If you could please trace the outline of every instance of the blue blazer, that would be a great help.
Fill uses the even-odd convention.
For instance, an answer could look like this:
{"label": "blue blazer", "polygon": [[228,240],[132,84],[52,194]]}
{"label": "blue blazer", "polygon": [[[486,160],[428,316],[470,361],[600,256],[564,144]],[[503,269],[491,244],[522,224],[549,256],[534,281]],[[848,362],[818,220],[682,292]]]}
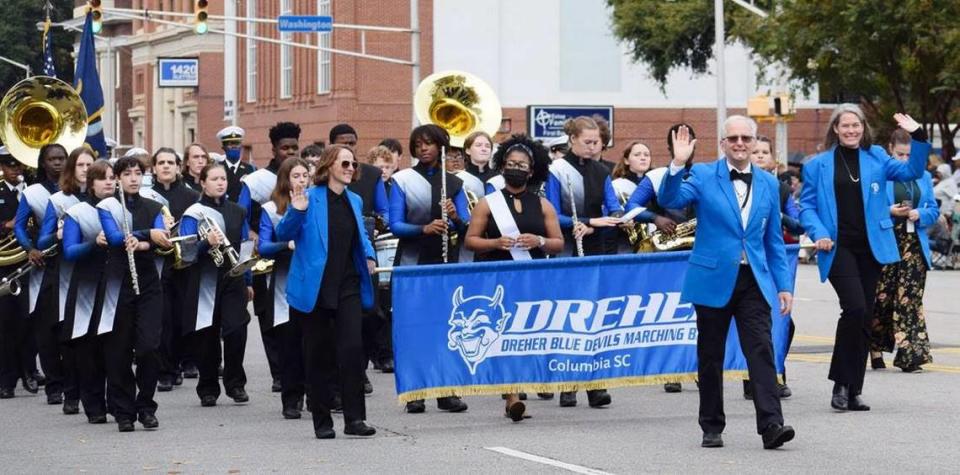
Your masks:
{"label": "blue blazer", "polygon": [[[931,147],[929,143],[912,140],[909,162],[902,162],[890,157],[882,147],[873,146],[868,150],[859,149],[860,181],[863,197],[867,238],[874,257],[881,265],[897,262],[900,258],[889,209],[889,199],[885,191],[887,181],[909,181],[922,177]],[[838,236],[837,207],[834,184],[834,157],[836,145],[829,150],[819,154],[803,166],[803,185],[800,197],[801,212],[800,221],[813,242],[826,237],[836,242]],[[834,247],[830,252],[818,251],[817,259],[821,281],[827,280],[836,252]]]}
{"label": "blue blazer", "polygon": [[[914,198],[914,206],[919,213],[919,220],[915,223],[916,231],[928,270],[932,268],[932,261],[927,228],[935,223],[939,217],[940,212],[938,204],[934,197],[934,194],[931,176],[929,172],[924,172],[923,176],[915,181],[920,190],[920,196]],[[894,182],[888,180],[887,187],[887,191],[889,202],[894,203]]]}
{"label": "blue blazer", "polygon": [[[313,310],[317,300],[327,259],[328,232],[327,199],[327,186],[321,185],[306,190],[309,203],[307,210],[301,212],[290,205],[276,227],[276,240],[281,241],[295,241],[295,248],[291,263],[286,291],[288,304],[299,311],[308,313]],[[361,303],[364,310],[372,309],[374,302],[372,283],[367,267],[366,260],[375,260],[375,252],[366,233],[361,214],[363,203],[360,197],[349,190],[345,190],[352,208],[359,238],[353,250],[353,262],[360,277],[361,295]]]}
{"label": "blue blazer", "polygon": [[683,300],[710,307],[722,307],[728,304],[734,289],[740,265],[741,251],[745,251],[747,259],[758,285],[771,309],[779,309],[778,292],[792,292],[782,232],[778,180],[773,176],[752,164],[752,202],[746,229],[742,225],[741,210],[731,182],[726,160],[722,158],[714,162],[697,164],[692,167],[686,181],[681,171],[671,176],[668,170],[658,193],[658,203],[665,208],[683,208],[690,205],[695,206],[697,219],[697,234],[682,289]]}

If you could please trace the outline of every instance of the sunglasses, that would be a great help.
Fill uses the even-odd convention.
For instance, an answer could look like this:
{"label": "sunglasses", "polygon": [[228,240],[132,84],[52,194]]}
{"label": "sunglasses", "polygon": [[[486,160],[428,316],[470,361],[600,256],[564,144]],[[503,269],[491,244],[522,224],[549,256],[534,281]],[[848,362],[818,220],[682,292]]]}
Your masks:
{"label": "sunglasses", "polygon": [[353,160],[345,160],[340,162],[340,164],[341,168],[345,170],[350,168],[357,169],[357,162]]}
{"label": "sunglasses", "polygon": [[725,137],[725,140],[731,143],[737,143],[738,141],[744,144],[748,144],[752,143],[755,139],[755,137],[747,135],[733,135]]}

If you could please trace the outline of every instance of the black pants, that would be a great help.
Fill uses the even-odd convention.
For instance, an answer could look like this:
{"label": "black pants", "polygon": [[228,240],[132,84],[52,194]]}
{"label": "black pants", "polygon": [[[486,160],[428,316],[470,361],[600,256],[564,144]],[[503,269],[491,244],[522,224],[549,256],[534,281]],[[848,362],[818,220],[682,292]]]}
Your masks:
{"label": "black pants", "polygon": [[725,427],[725,416],[723,406],[723,368],[727,335],[732,318],[736,318],[737,329],[742,351],[746,358],[749,376],[754,388],[754,401],[758,433],[762,433],[771,423],[784,424],[778,394],[771,331],[772,326],[771,309],[757,284],[750,266],[741,266],[732,296],[726,306],[719,308],[696,305],[698,338],[697,343],[699,390],[700,398],[699,423],[704,433],[721,433]]}
{"label": "black pants", "polygon": [[221,320],[218,316],[219,311],[215,310],[214,315],[213,325],[194,333],[194,340],[197,345],[199,378],[196,390],[199,397],[210,395],[218,397],[221,392],[219,381],[219,367],[222,354],[223,364],[223,385],[228,394],[231,390],[244,388],[247,381],[243,365],[247,340],[247,326],[241,326],[228,333],[222,335],[222,346],[221,342]]}
{"label": "black pants", "polygon": [[[61,343],[60,338],[60,329],[61,323],[53,323],[58,319],[58,315],[46,315],[46,306],[42,302],[38,302],[37,307],[31,317],[34,321],[35,339],[38,351],[41,367],[47,379],[45,391],[48,396],[55,395],[62,395],[67,400],[79,400],[79,392],[77,384],[77,377],[71,351],[68,346]],[[51,306],[53,312],[57,312],[55,303]]]}
{"label": "black pants", "polygon": [[181,289],[181,283],[176,280],[181,275],[173,270],[167,269],[163,281],[163,306],[161,340],[159,351],[160,369],[160,378],[171,381],[175,378],[180,371],[185,352],[187,337],[183,335],[181,317],[179,313],[183,296]]}
{"label": "black pants", "polygon": [[274,327],[269,317],[271,312],[266,309],[273,304],[267,282],[267,275],[253,276],[254,300],[254,311],[258,318],[260,333],[271,375],[274,380],[281,379],[283,370],[282,360],[283,344],[282,331]]}
{"label": "black pants", "polygon": [[[122,287],[112,331],[104,335],[103,351],[105,356],[109,396],[114,417],[118,421],[135,421],[138,414],[155,414],[157,407],[154,397],[159,376],[160,366],[159,350],[161,337],[163,300],[158,279],[151,285],[144,282],[140,296],[135,296],[130,288],[129,280],[125,280]],[[136,358],[136,372],[131,368]]]}
{"label": "black pants", "polygon": [[854,250],[838,245],[828,277],[838,296],[841,309],[841,314],[837,324],[834,349],[828,379],[849,386],[850,395],[857,395],[861,393],[863,385],[869,348],[870,322],[872,318],[877,284],[883,267],[875,260],[870,249]]}
{"label": "black pants", "polygon": [[281,348],[281,361],[282,365],[281,378],[281,398],[283,408],[295,406],[306,393],[303,348],[303,336],[300,320],[292,317],[293,308],[291,311],[291,320],[274,328],[280,334]]}
{"label": "black pants", "polygon": [[303,334],[303,349],[307,383],[310,393],[313,421],[315,430],[334,426],[329,410],[333,407],[333,394],[328,383],[339,372],[339,377],[345,422],[361,421],[366,418],[362,378],[365,363],[361,332],[362,327],[360,296],[355,294],[341,299],[336,310],[321,309],[318,304],[310,314],[291,309],[291,319],[299,321]]}
{"label": "black pants", "polygon": [[[104,350],[105,336],[89,334],[68,343],[73,350],[76,362],[79,393],[85,414],[89,417],[102,416],[107,414],[108,410],[105,398],[106,394],[106,375]],[[90,333],[96,333],[95,329]]]}

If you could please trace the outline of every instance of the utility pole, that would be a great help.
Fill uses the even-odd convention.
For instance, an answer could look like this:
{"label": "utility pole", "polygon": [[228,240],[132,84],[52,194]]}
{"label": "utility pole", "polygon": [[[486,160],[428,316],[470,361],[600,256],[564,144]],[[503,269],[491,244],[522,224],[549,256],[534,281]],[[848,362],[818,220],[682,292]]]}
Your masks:
{"label": "utility pole", "polygon": [[411,96],[411,128],[417,127],[418,121],[415,106],[413,101],[420,81],[420,37],[418,0],[410,0],[410,14],[411,44],[412,81]]}
{"label": "utility pole", "polygon": [[726,118],[725,75],[725,39],[724,9],[723,0],[714,0],[715,28],[715,58],[717,67],[716,71],[717,103],[716,111],[717,129],[718,138],[722,137],[723,132],[722,128]]}
{"label": "utility pole", "polygon": [[223,35],[224,41],[224,121],[228,121],[231,125],[236,126],[238,122],[237,106],[238,96],[237,76],[238,71],[237,48],[237,22],[236,18],[237,10],[236,0],[225,0],[224,5],[224,31],[228,33]]}

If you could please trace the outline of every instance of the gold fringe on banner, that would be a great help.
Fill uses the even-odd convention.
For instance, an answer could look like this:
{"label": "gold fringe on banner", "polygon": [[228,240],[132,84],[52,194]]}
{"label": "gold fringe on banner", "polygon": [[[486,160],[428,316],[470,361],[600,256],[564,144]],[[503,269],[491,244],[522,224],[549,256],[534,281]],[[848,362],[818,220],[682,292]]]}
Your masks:
{"label": "gold fringe on banner", "polygon": [[[406,392],[398,395],[398,400],[400,404],[416,400],[454,396],[498,395],[503,394],[525,392],[533,393],[540,392],[560,392],[603,389],[634,386],[654,385],[675,382],[693,382],[697,380],[697,372],[683,373],[601,379],[602,380],[553,383],[524,383],[489,385],[452,386],[438,387]],[[743,370],[724,371],[724,378],[728,380],[742,380],[748,377],[747,371]]]}

